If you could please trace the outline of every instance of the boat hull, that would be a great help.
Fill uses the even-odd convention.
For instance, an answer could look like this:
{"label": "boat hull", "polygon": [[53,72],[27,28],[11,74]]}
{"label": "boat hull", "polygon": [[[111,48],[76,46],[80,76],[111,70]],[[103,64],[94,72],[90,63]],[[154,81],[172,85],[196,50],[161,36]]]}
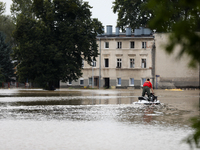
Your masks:
{"label": "boat hull", "polygon": [[137,102],[133,102],[133,104],[140,105],[160,105],[160,101],[158,100],[153,102],[145,100],[138,100]]}

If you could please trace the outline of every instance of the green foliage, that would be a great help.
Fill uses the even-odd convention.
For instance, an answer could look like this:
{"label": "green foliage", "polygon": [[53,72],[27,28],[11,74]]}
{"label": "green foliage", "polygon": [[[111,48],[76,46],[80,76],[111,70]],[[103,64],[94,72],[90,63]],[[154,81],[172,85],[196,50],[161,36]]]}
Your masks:
{"label": "green foliage", "polygon": [[0,15],[2,15],[5,11],[6,7],[6,3],[0,2]]}
{"label": "green foliage", "polygon": [[193,117],[192,119],[191,117],[192,128],[194,129],[194,133],[187,137],[187,138],[183,141],[186,142],[191,146],[192,149],[193,147],[193,143],[195,144],[196,148],[200,148],[200,118],[198,117]]}
{"label": "green foliage", "polygon": [[6,36],[5,42],[10,44],[11,46],[14,45],[14,39],[12,35],[13,30],[14,32],[15,26],[15,25],[12,18],[10,17],[12,16],[0,15],[0,30],[2,33],[3,31]]}
{"label": "green foliage", "polygon": [[0,88],[3,82],[5,82],[5,78],[0,69]]}
{"label": "green foliage", "polygon": [[1,31],[0,34],[0,82],[7,82],[11,81],[11,78],[14,77],[14,73],[13,66],[12,62],[10,58],[11,50],[11,46],[10,48],[9,44],[5,43],[5,36]]}
{"label": "green foliage", "polygon": [[10,7],[11,15],[12,17],[15,22],[16,22],[18,15],[22,13],[27,16],[31,16],[32,14],[31,8],[32,6],[32,0],[12,0],[11,9]]}
{"label": "green foliage", "polygon": [[158,33],[159,32],[171,32],[170,39],[169,43],[166,46],[166,51],[170,53],[172,53],[176,45],[181,45],[181,48],[178,57],[180,57],[184,54],[186,54],[190,56],[191,60],[189,65],[193,67],[198,66],[196,65],[200,63],[200,34],[198,33],[200,30],[200,15],[199,17],[200,11],[200,1],[198,0],[189,1],[185,0],[161,0],[163,1],[157,0],[149,0],[147,7],[153,12],[155,17],[152,18],[149,23],[149,27],[152,29],[156,29]]}
{"label": "green foliage", "polygon": [[19,78],[19,80],[24,82],[28,79],[30,81],[39,83],[42,87],[53,86],[55,82],[62,80],[63,82],[77,80],[82,74],[82,59],[84,59],[90,63],[98,56],[96,37],[97,33],[101,33],[102,25],[97,19],[91,19],[91,14],[89,5],[78,0],[56,0],[52,1],[44,0],[34,0],[33,3],[27,6],[31,6],[29,12],[32,12],[32,15],[26,15],[26,13],[21,13],[17,15],[16,28],[14,35],[18,45],[14,49],[14,58],[18,60],[17,71]]}
{"label": "green foliage", "polygon": [[118,13],[117,26],[124,31],[127,26],[131,27],[133,29],[143,26],[146,26],[148,21],[152,16],[152,14],[149,10],[144,8],[144,7],[147,2],[147,0],[115,0],[113,3],[113,11],[114,13]]}
{"label": "green foliage", "polygon": [[[167,45],[166,46],[166,50],[168,53],[172,53],[177,45],[181,47],[179,52],[178,57],[180,57],[184,54],[190,56],[191,60],[189,64],[189,65],[193,67],[197,67],[200,62],[200,32],[199,34],[200,28],[200,2],[199,0],[195,0],[191,1],[185,0],[149,0],[147,6],[154,14],[155,17],[152,18],[149,23],[149,27],[158,31],[156,32],[171,32],[169,41]],[[192,128],[196,131],[184,141],[188,142],[192,147],[193,143],[197,146],[196,147],[200,148],[200,119],[198,118],[194,118],[190,121],[192,121]]]}

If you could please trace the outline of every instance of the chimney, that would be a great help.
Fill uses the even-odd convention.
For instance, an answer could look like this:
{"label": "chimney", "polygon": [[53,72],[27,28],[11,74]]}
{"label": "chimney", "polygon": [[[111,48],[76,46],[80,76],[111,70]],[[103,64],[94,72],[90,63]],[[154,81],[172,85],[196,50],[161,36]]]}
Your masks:
{"label": "chimney", "polygon": [[116,36],[119,36],[119,27],[116,27]]}
{"label": "chimney", "polygon": [[131,28],[130,27],[126,27],[126,36],[131,36]]}
{"label": "chimney", "polygon": [[112,35],[112,25],[107,25],[107,35]]}

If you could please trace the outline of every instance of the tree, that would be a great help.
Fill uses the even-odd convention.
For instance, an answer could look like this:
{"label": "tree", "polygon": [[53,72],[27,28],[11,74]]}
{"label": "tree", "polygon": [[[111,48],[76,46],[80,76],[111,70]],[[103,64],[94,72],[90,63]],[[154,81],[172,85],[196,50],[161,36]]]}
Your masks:
{"label": "tree", "polygon": [[14,40],[12,33],[14,31],[15,27],[15,25],[12,18],[10,17],[12,16],[6,15],[0,15],[0,31],[4,33],[6,36],[5,42],[10,44],[12,47],[15,43]]}
{"label": "tree", "polygon": [[[149,0],[147,5],[148,9],[151,9],[154,14],[155,17],[152,18],[149,23],[149,27],[152,29],[156,29],[158,33],[159,32],[170,32],[171,34],[170,35],[169,42],[166,46],[166,51],[170,53],[172,53],[177,45],[181,46],[180,53],[179,51],[178,57],[180,57],[184,54],[190,56],[191,60],[189,65],[195,67],[197,67],[200,62],[200,33],[199,35],[200,27],[200,1],[198,0],[189,1],[185,0]],[[188,137],[185,141],[190,144],[191,147],[194,143],[199,149],[200,145],[200,116],[192,118],[192,128],[194,129],[194,133]]]}
{"label": "tree", "polygon": [[19,80],[24,82],[28,79],[29,81],[39,83],[44,89],[47,85],[49,90],[56,82],[62,80],[63,82],[77,80],[82,74],[82,60],[84,59],[90,64],[98,55],[96,40],[97,33],[102,33],[102,24],[96,19],[91,19],[90,7],[87,3],[76,0],[55,0],[51,1],[45,0],[34,0],[29,11],[29,14],[24,13],[20,13],[17,15],[16,28],[14,35],[18,45],[14,49],[14,57],[18,62],[17,69],[17,73],[19,77]]}
{"label": "tree", "polygon": [[146,26],[150,18],[154,16],[153,15],[148,9],[144,9],[145,3],[146,5],[147,0],[115,0],[113,3],[113,11],[114,13],[118,13],[117,26],[124,31],[127,26],[131,27],[133,29],[143,26]]}
{"label": "tree", "polygon": [[11,9],[10,7],[11,15],[12,17],[15,22],[16,22],[18,15],[22,13],[27,16],[33,15],[32,14],[31,10],[30,12],[32,5],[32,0],[12,0]]}
{"label": "tree", "polygon": [[0,15],[2,15],[5,11],[6,7],[6,3],[0,2]]}
{"label": "tree", "polygon": [[182,46],[180,51],[177,57],[181,57],[184,53],[190,56],[191,60],[189,65],[194,67],[195,66],[200,63],[200,36],[198,32],[199,30],[200,32],[200,1],[198,0],[189,1],[185,0],[161,0],[163,1],[157,0],[149,0],[148,5],[147,3],[147,8],[154,12],[154,16],[150,21],[148,24],[151,29],[156,29],[158,33],[159,32],[171,32],[171,34],[169,42],[166,46],[166,51],[170,53],[172,53],[174,49],[175,46],[180,45]]}
{"label": "tree", "polygon": [[11,50],[11,48],[8,43],[7,45],[5,42],[5,36],[1,31],[0,34],[0,82],[9,82],[13,79],[10,78],[14,77],[14,70],[13,66],[12,61],[10,58]]}

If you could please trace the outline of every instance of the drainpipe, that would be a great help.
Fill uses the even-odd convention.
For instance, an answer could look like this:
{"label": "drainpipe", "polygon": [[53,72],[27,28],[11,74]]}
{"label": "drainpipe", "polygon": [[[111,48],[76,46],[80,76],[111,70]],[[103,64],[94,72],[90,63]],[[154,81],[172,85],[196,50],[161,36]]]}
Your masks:
{"label": "drainpipe", "polygon": [[99,90],[101,87],[101,38],[99,38],[100,46],[99,47],[100,51],[99,62]]}
{"label": "drainpipe", "polygon": [[94,60],[93,59],[92,66],[92,88],[94,88],[94,73],[93,68],[94,64]]}
{"label": "drainpipe", "polygon": [[[155,37],[153,34],[154,42],[152,46],[152,78],[153,82],[152,80],[153,86],[154,89],[155,87],[155,57],[156,53],[155,55],[156,51],[155,53],[156,48],[155,43]],[[156,84],[157,86],[157,82],[156,80]],[[156,79],[157,79],[157,78],[156,77]],[[156,86],[156,88],[157,88],[157,87]]]}

